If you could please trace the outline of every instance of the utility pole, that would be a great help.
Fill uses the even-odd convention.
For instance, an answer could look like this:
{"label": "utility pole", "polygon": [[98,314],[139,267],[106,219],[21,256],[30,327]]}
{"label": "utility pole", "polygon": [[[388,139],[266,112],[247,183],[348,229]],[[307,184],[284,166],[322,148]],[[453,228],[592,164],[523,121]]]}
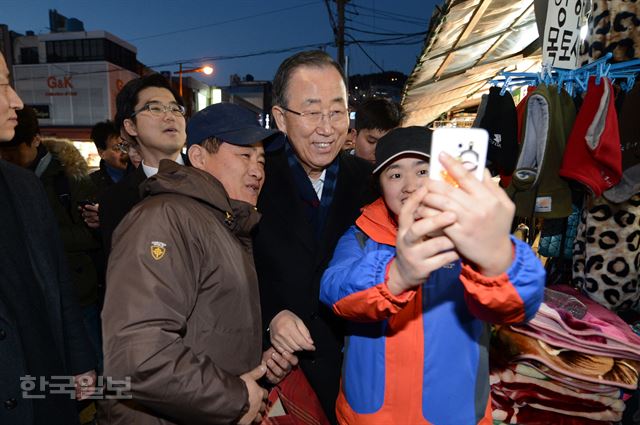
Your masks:
{"label": "utility pole", "polygon": [[345,7],[349,0],[336,0],[337,6],[338,18],[336,38],[336,42],[338,50],[338,62],[344,70],[345,64],[344,43],[345,25]]}

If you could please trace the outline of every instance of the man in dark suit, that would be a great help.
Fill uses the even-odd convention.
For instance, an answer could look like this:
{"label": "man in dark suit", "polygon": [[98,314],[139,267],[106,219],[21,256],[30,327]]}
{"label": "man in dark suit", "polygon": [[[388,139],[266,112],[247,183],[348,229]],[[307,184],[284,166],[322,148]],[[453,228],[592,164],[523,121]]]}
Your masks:
{"label": "man in dark suit", "polygon": [[[79,422],[73,398],[66,394],[53,394],[42,387],[41,382],[53,381],[52,377],[70,377],[71,396],[84,399],[81,388],[95,381],[96,358],[86,333],[78,305],[75,301],[56,222],[43,187],[36,176],[29,171],[0,160],[0,276],[0,404],[0,423],[23,425],[48,424],[73,424]],[[13,139],[17,119],[16,110],[22,109],[23,103],[9,84],[9,72],[4,57],[0,53],[0,143]],[[41,389],[46,394],[40,399]]]}
{"label": "man in dark suit", "polygon": [[266,157],[265,184],[258,203],[258,209],[263,215],[254,239],[255,259],[260,285],[264,328],[269,330],[271,344],[280,352],[298,352],[302,368],[321,401],[328,417],[335,423],[335,401],[338,393],[343,335],[341,323],[319,300],[319,283],[339,238],[355,220],[362,206],[371,200],[369,178],[372,167],[363,160],[340,152],[349,128],[346,84],[341,67],[324,52],[311,51],[297,54],[287,59],[280,65],[273,82],[274,100],[273,115],[280,130],[286,134],[287,142],[283,150]]}
{"label": "man in dark suit", "polygon": [[169,84],[165,77],[158,74],[152,74],[129,81],[118,94],[116,100],[116,113],[114,123],[125,140],[139,151],[143,159],[142,164],[132,172],[128,174],[119,182],[107,188],[99,199],[99,226],[101,230],[106,252],[110,251],[112,234],[122,219],[141,198],[139,191],[140,184],[147,178],[157,173],[160,160],[169,159],[184,165],[184,160],[180,152],[186,141],[186,130],[185,111],[182,99]]}
{"label": "man in dark suit", "polygon": [[120,136],[119,130],[111,120],[97,123],[93,127],[91,133],[91,137],[101,158],[98,170],[90,174],[92,180],[97,189],[97,193],[100,194],[108,187],[120,181],[124,176],[127,169],[128,161],[128,156],[124,151]]}

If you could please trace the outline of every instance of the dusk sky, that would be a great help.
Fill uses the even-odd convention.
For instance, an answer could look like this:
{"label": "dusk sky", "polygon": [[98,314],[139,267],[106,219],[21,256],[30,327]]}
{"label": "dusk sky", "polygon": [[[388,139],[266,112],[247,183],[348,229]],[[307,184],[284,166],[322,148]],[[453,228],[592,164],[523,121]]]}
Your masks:
{"label": "dusk sky", "polygon": [[[84,21],[85,30],[105,30],[137,47],[139,61],[157,70],[177,71],[180,61],[186,69],[212,62],[216,70],[214,76],[204,80],[210,84],[228,85],[230,74],[252,74],[256,79],[270,80],[281,61],[302,46],[321,46],[334,41],[325,1],[294,0],[170,1],[108,0],[95,1],[81,0],[0,0],[0,22],[8,25],[10,29],[22,33],[32,29],[36,34],[49,32],[48,9],[56,9],[63,15]],[[351,0],[347,6],[347,40],[361,40],[361,48],[354,44],[347,47],[350,75],[394,70],[408,74],[412,70],[423,47],[424,35],[435,3],[442,3],[434,0]],[[330,47],[326,50],[335,58],[335,48]],[[293,51],[268,54],[264,52],[286,50]],[[371,40],[391,45],[370,44]],[[258,54],[250,57],[237,58],[249,54]],[[335,14],[335,3],[331,7]]]}

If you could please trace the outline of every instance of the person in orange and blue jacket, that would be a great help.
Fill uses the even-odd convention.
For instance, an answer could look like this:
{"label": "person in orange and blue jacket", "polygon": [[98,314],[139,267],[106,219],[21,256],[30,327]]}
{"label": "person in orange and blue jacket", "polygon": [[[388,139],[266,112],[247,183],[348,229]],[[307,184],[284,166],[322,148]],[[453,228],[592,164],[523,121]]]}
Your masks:
{"label": "person in orange and blue jacket", "polygon": [[360,217],[339,241],[332,260],[321,281],[320,299],[339,316],[348,319],[341,387],[336,406],[337,417],[341,424],[404,424],[466,425],[492,423],[488,363],[489,323],[504,324],[527,321],[535,315],[543,297],[545,271],[529,246],[511,237],[509,233],[515,207],[505,193],[492,182],[487,171],[482,183],[450,156],[443,154],[438,158],[458,186],[428,179],[431,132],[421,126],[394,129],[381,139],[376,148],[376,165],[374,172],[383,196],[364,208]]}

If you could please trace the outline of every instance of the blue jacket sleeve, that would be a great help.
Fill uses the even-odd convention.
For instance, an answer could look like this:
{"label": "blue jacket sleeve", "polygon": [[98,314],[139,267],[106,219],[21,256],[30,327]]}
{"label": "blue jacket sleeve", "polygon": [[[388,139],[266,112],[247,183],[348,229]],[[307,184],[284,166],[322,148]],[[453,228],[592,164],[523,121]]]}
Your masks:
{"label": "blue jacket sleeve", "polygon": [[321,281],[320,296],[321,301],[332,308],[337,315],[349,319],[359,321],[378,321],[386,318],[402,309],[414,295],[416,291],[409,291],[396,297],[388,291],[386,280],[389,265],[395,257],[395,251],[393,247],[378,244],[369,238],[363,247],[356,236],[358,229],[353,225],[339,241],[335,250],[333,258],[323,276]]}
{"label": "blue jacket sleeve", "polygon": [[514,259],[509,269],[501,275],[493,277],[485,277],[467,265],[463,266],[460,279],[465,288],[465,296],[468,307],[474,316],[489,323],[500,324],[517,323],[530,320],[536,313],[542,300],[545,280],[545,271],[541,263],[527,244],[512,237],[512,241],[514,245]]}

